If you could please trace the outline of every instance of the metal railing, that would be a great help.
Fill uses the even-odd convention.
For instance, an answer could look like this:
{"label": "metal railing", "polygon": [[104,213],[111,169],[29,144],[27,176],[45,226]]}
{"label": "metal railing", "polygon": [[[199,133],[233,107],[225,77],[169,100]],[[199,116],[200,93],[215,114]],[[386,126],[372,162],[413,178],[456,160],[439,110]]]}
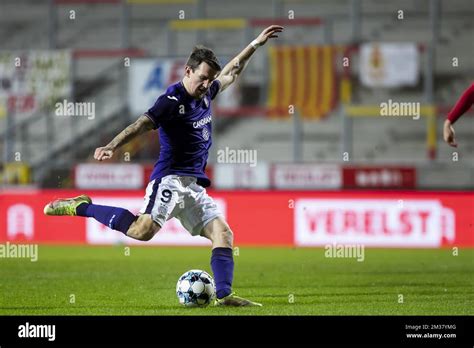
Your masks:
{"label": "metal railing", "polygon": [[[17,122],[13,122],[14,115],[11,109],[8,113],[6,129],[0,132],[0,142],[5,164],[13,160],[15,151],[21,153],[21,160],[29,164],[34,174],[34,181],[38,182],[57,162],[61,158],[72,162],[76,159],[77,147],[73,144],[80,144],[93,135],[96,142],[107,122],[124,114],[128,120],[127,100],[126,95],[126,71],[121,60],[105,69],[92,81],[83,86],[75,92],[71,101],[76,102],[74,96],[81,96],[81,102],[86,100],[100,107],[95,113],[101,116],[88,124],[84,121],[70,116],[68,123],[68,129],[64,128],[67,123],[59,121],[51,107],[43,107],[27,118]],[[87,92],[100,82],[104,83],[105,87],[99,93],[95,92],[91,95]],[[46,125],[46,132],[37,132],[41,127]]]}

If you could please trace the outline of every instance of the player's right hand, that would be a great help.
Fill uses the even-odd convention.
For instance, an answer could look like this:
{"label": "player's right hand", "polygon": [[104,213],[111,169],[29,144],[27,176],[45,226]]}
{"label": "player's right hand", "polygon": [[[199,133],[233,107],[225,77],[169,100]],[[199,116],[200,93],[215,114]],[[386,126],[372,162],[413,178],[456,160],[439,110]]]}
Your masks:
{"label": "player's right hand", "polygon": [[112,148],[105,146],[107,147],[100,147],[96,149],[94,155],[94,159],[100,161],[112,158],[114,152]]}
{"label": "player's right hand", "polygon": [[444,141],[453,147],[457,147],[457,144],[454,138],[455,133],[454,129],[448,119],[445,123],[444,125],[443,132]]}

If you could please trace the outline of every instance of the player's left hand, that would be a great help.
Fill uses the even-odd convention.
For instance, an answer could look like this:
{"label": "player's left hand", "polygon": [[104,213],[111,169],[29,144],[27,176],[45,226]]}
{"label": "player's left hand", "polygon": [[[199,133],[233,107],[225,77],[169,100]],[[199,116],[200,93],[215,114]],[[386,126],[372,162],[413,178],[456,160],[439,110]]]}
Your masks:
{"label": "player's left hand", "polygon": [[282,26],[276,25],[271,25],[262,31],[262,33],[257,37],[255,41],[261,46],[265,44],[269,38],[276,38],[279,36],[276,34],[282,32],[284,28]]}

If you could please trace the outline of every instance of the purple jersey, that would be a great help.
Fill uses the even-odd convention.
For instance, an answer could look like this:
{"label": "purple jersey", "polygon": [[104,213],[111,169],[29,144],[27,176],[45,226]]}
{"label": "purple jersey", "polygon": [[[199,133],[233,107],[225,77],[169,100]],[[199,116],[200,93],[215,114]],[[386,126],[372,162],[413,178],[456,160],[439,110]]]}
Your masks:
{"label": "purple jersey", "polygon": [[197,177],[197,183],[205,187],[210,186],[210,181],[205,174],[205,170],[208,157],[208,152],[212,143],[211,134],[212,130],[211,123],[212,118],[211,111],[211,102],[219,92],[220,82],[216,80],[211,84],[206,95],[201,99],[196,99],[189,95],[181,82],[169,86],[164,94],[158,97],[157,101],[145,114],[159,131],[160,145],[161,145],[159,158],[154,167],[149,181],[157,179],[159,181],[164,177],[172,174]]}

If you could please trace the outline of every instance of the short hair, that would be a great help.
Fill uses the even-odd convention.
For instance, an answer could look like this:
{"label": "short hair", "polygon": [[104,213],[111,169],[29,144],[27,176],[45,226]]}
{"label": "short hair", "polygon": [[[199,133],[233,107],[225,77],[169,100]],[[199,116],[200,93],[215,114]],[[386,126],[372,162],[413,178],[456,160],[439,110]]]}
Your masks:
{"label": "short hair", "polygon": [[188,66],[194,71],[202,62],[206,62],[211,68],[217,71],[221,71],[222,70],[219,62],[216,56],[212,50],[202,45],[198,45],[194,47],[192,52],[186,64]]}

